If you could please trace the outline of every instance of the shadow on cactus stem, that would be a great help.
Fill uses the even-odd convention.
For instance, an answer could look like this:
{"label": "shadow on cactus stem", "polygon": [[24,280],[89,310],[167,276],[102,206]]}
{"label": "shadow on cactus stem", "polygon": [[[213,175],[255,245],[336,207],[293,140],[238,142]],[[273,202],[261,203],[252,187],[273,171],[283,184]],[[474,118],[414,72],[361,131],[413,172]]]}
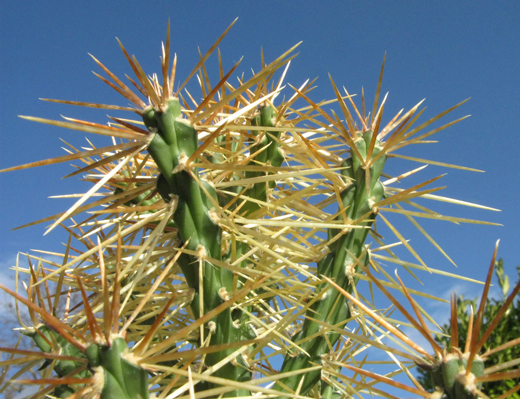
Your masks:
{"label": "shadow on cactus stem", "polygon": [[[481,391],[482,383],[486,381],[498,381],[520,377],[520,369],[505,371],[500,371],[520,363],[520,358],[502,365],[485,368],[486,358],[490,355],[520,344],[520,338],[514,339],[497,347],[488,349],[485,353],[479,353],[492,332],[497,326],[516,296],[520,291],[520,280],[517,284],[485,331],[481,332],[484,312],[493,273],[498,246],[497,241],[489,269],[476,318],[471,314],[465,348],[459,348],[459,344],[456,293],[451,297],[451,348],[448,350],[439,346],[432,336],[420,311],[396,272],[396,276],[417,318],[416,320],[366,267],[365,271],[368,276],[425,339],[431,344],[434,354],[432,355],[411,340],[398,329],[379,316],[356,298],[344,290],[329,278],[323,277],[368,316],[372,317],[404,343],[421,355],[411,358],[419,367],[431,373],[432,380],[435,387],[435,392],[429,393],[414,379],[416,387],[411,387],[374,373],[369,372],[361,368],[348,365],[342,365],[347,369],[389,385],[418,395],[428,399],[466,399],[489,398],[485,393]],[[495,399],[507,399],[516,392],[520,390],[520,383],[507,392]]]}

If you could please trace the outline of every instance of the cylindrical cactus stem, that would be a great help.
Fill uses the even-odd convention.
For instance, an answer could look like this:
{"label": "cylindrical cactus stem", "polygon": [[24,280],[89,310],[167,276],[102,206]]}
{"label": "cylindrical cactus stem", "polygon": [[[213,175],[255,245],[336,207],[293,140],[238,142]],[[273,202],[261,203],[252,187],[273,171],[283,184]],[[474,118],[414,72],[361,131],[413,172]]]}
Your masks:
{"label": "cylindrical cactus stem", "polygon": [[[181,117],[181,109],[178,99],[174,98],[168,101],[167,105],[162,111],[150,108],[145,111],[143,119],[150,132],[156,133],[149,145],[148,150],[162,174],[158,178],[157,190],[167,202],[174,196],[179,200],[173,218],[182,241],[188,241],[187,248],[200,254],[197,258],[183,254],[179,259],[179,264],[186,278],[188,285],[196,291],[191,307],[195,317],[200,317],[200,298],[203,298],[202,308],[204,313],[211,311],[225,301],[225,293],[232,291],[233,275],[231,271],[212,264],[207,259],[222,260],[222,230],[212,216],[213,201],[217,202],[216,191],[210,184],[203,182],[204,190],[190,173],[197,174],[197,170],[186,171],[183,162],[197,151],[198,142],[197,131]],[[242,326],[235,326],[230,307],[214,317],[208,325],[212,325],[210,345],[225,344],[246,339]],[[215,372],[216,376],[237,381],[251,380],[251,373],[240,357],[235,365],[229,363]],[[208,366],[213,366],[233,352],[232,349],[208,354],[205,361]],[[225,396],[242,396],[250,394],[245,390],[233,390]],[[199,272],[199,262],[203,262],[201,276]],[[203,293],[199,292],[200,286],[200,279],[202,279]]]}
{"label": "cylindrical cactus stem", "polygon": [[[265,127],[266,131],[253,130],[251,134],[258,138],[257,142],[250,147],[250,154],[256,154],[249,164],[258,166],[265,165],[277,167],[282,165],[283,160],[283,156],[280,150],[280,145],[278,141],[281,131],[272,131],[266,130],[275,126],[277,114],[273,107],[268,105],[260,107],[257,113],[251,120],[251,126],[260,127]],[[234,324],[239,328],[242,339],[251,339],[255,338],[255,333],[248,324],[249,318],[247,312],[253,311],[252,307],[246,307],[246,312],[236,311],[234,315]],[[267,188],[273,188],[276,182],[272,181],[268,183],[263,182],[254,184],[245,192],[245,196],[265,202],[267,201],[268,192]],[[242,216],[247,217],[257,210],[262,206],[256,202],[248,201],[241,207],[240,212]],[[236,257],[239,258],[249,250],[249,245],[244,242],[237,242],[236,249]],[[244,178],[252,178],[265,175],[266,172],[256,171],[247,171]],[[246,267],[246,260],[238,263],[238,267]],[[244,283],[239,277],[239,284]],[[246,365],[242,363],[242,368]]]}
{"label": "cylindrical cactus stem", "polygon": [[434,387],[444,393],[448,399],[476,399],[480,397],[476,394],[476,389],[481,389],[482,383],[475,383],[475,378],[484,375],[484,371],[485,367],[484,362],[479,356],[475,357],[472,364],[471,372],[466,375],[469,353],[460,354],[460,352],[456,352],[447,354],[432,367],[427,369],[430,373]]}
{"label": "cylindrical cactus stem", "polygon": [[[252,135],[258,138],[256,143],[250,147],[250,154],[258,153],[249,162],[250,165],[267,165],[277,167],[281,166],[283,161],[283,157],[278,140],[281,134],[281,131],[265,131],[253,130]],[[257,113],[251,120],[251,126],[271,128],[275,126],[277,114],[274,108],[268,104],[260,107]],[[276,182],[272,181],[268,183],[263,182],[254,184],[245,192],[245,196],[265,202],[267,201],[267,187],[273,188]],[[259,203],[248,201],[241,207],[240,212],[242,216],[247,217],[262,207]],[[236,246],[236,257],[239,258],[249,250],[249,244],[242,242],[238,242]],[[252,178],[265,175],[265,172],[255,171],[246,171],[245,178]],[[245,324],[249,318],[244,314],[241,324]],[[238,267],[245,267],[246,261],[238,263]],[[235,189],[238,191],[242,189],[237,186]]]}
{"label": "cylindrical cactus stem", "polygon": [[[272,106],[261,106],[258,113],[251,121],[251,126],[267,128],[263,134],[259,131],[255,130],[251,132],[259,139],[251,148],[250,153],[252,154],[264,148],[263,151],[259,152],[250,163],[252,165],[264,165],[278,167],[282,165],[283,159],[278,140],[281,133],[280,131],[269,131],[268,128],[275,126],[275,122],[277,114]],[[246,196],[263,201],[267,200],[267,188],[273,188],[276,182],[272,181],[268,183],[256,183],[244,193]],[[241,210],[241,214],[247,215],[259,209],[261,205],[255,202],[247,202]],[[245,178],[251,178],[265,175],[265,172],[247,171]]]}
{"label": "cylindrical cactus stem", "polygon": [[[373,204],[381,200],[384,194],[384,189],[379,180],[386,158],[382,155],[370,168],[370,179],[368,188],[365,173],[366,159],[359,159],[352,150],[352,158],[345,161],[344,165],[349,167],[343,174],[353,182],[341,194],[343,205],[348,220],[355,221],[368,214],[368,218],[358,222],[361,228],[352,229],[329,247],[330,251],[318,263],[318,274],[334,279],[336,283],[351,294],[357,281],[354,274],[363,272],[358,262],[364,265],[368,264],[368,255],[365,248],[365,241],[376,213],[370,213]],[[287,354],[281,369],[282,373],[310,367],[315,363],[321,364],[321,357],[330,350],[324,337],[320,336],[298,343],[317,333],[323,327],[320,323],[306,319],[301,330],[291,340],[308,353],[310,357],[302,353],[295,355]],[[345,298],[338,291],[329,289],[327,293],[310,308],[307,312],[313,319],[343,328],[350,317],[350,310]],[[294,391],[300,387],[300,394],[305,396],[320,379],[320,369],[306,373],[302,384],[300,375],[285,378],[280,381],[290,389]],[[360,155],[365,158],[372,139],[373,132],[368,131],[358,135],[355,144]],[[372,154],[373,158],[381,151],[381,143],[376,139]],[[338,333],[327,334],[328,340],[333,346],[339,338]],[[334,235],[338,232],[332,228],[328,235]],[[274,389],[285,391],[281,384]],[[316,289],[326,288],[324,284]]]}
{"label": "cylindrical cactus stem", "polygon": [[[322,380],[320,389],[321,395],[321,399],[339,399],[343,396],[341,392],[336,388],[332,385],[328,384],[325,380]],[[337,380],[336,376],[329,375],[329,379],[333,380]],[[336,369],[337,372],[341,372],[341,367]]]}
{"label": "cylindrical cactus stem", "polygon": [[[45,353],[50,353],[54,350],[52,346],[55,342],[58,345],[60,354],[66,356],[72,356],[80,358],[85,358],[84,354],[77,348],[65,339],[58,333],[45,325],[41,325],[33,332],[24,334],[31,337],[40,350]],[[53,369],[59,378],[69,375],[85,364],[71,360],[55,360]],[[54,390],[53,395],[60,398],[66,398],[76,392],[73,388],[67,385],[59,385]],[[84,370],[75,375],[78,378],[87,378],[92,375],[88,370]],[[46,360],[41,369],[47,367],[51,362]]]}
{"label": "cylindrical cactus stem", "polygon": [[[267,165],[277,167],[281,166],[283,161],[283,157],[278,140],[281,133],[280,131],[265,131],[262,135],[262,131],[253,130],[252,135],[258,138],[258,141],[250,147],[250,154],[258,152],[249,163],[251,165]],[[272,106],[261,106],[251,121],[251,126],[271,128],[275,126],[277,114]],[[262,201],[267,201],[267,186],[273,188],[276,182],[272,181],[267,184],[264,182],[254,184],[245,191],[244,196]],[[245,217],[260,209],[261,205],[255,202],[248,201],[240,208],[240,214]],[[249,248],[247,243],[237,242],[236,255],[238,258],[247,252]],[[246,171],[245,178],[252,178],[265,175],[265,172],[255,171]],[[236,192],[242,191],[240,186],[235,187]],[[237,266],[244,267],[245,260]],[[264,151],[257,152],[262,149]]]}
{"label": "cylindrical cactus stem", "polygon": [[[99,384],[93,388],[100,390],[100,399],[148,399],[148,372],[132,362],[132,356],[127,356],[128,346],[125,340],[120,337],[113,339],[111,345],[93,343],[88,346],[84,352],[79,349],[64,338],[57,332],[42,324],[33,333],[28,333],[33,339],[42,352],[49,353],[53,351],[52,344],[57,343],[61,355],[85,359],[88,364],[88,368],[81,371],[75,375],[71,374],[76,370],[85,366],[85,362],[78,362],[70,360],[54,360],[54,370],[59,377],[72,376],[76,378],[89,378],[93,373]],[[77,384],[73,387],[66,385],[58,385],[53,392],[53,397],[66,398],[74,394],[81,385]]]}
{"label": "cylindrical cactus stem", "polygon": [[[257,138],[256,142],[250,146],[250,154],[257,154],[250,160],[249,165],[259,166],[263,165],[277,167],[281,166],[284,158],[280,148],[279,140],[281,133],[280,131],[268,131],[269,128],[275,127],[277,113],[273,107],[269,105],[260,107],[256,114],[251,120],[251,126],[258,127],[266,127],[266,131],[255,130],[251,130],[251,135]],[[273,188],[276,182],[272,181],[267,183],[263,182],[254,184],[244,192],[244,196],[266,202],[267,198],[267,188]],[[240,214],[246,217],[262,207],[257,202],[247,201],[240,209]],[[265,175],[267,172],[257,171],[247,171],[244,176],[247,179]],[[235,186],[229,189],[231,189],[237,193],[241,191],[243,187]],[[223,206],[231,199],[228,197],[223,197]],[[212,157],[214,163],[217,159],[216,157]],[[236,146],[236,143],[231,144]]]}
{"label": "cylindrical cactus stem", "polygon": [[91,344],[87,349],[86,353],[89,364],[95,372],[101,374],[104,382],[100,397],[100,399],[149,399],[148,386],[148,374],[146,370],[131,362],[130,357],[125,356],[128,351],[128,346],[125,340],[120,337],[116,337],[112,342],[110,346],[106,345]]}

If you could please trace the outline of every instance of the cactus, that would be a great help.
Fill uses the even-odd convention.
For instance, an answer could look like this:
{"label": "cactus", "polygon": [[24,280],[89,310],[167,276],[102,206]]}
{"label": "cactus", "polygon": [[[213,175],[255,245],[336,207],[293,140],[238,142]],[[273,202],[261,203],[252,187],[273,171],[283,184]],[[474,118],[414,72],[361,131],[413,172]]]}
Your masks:
{"label": "cactus", "polygon": [[[350,184],[341,194],[342,205],[346,212],[346,221],[359,221],[356,229],[352,229],[331,245],[331,251],[319,261],[317,271],[319,276],[324,276],[334,279],[339,286],[352,293],[358,278],[356,276],[368,262],[369,257],[365,248],[365,242],[376,212],[373,208],[374,204],[382,200],[384,193],[384,188],[379,180],[386,158],[385,154],[374,160],[382,148],[380,141],[374,137],[373,131],[368,130],[362,133],[356,133],[354,140],[357,151],[353,153],[344,163],[346,167],[344,173]],[[329,291],[306,312],[312,318],[308,318],[303,325],[302,330],[293,337],[293,342],[297,343],[316,334],[323,322],[343,328],[350,317],[350,309],[345,298],[340,296],[339,291]],[[282,367],[282,373],[309,367],[312,362],[321,363],[321,357],[327,353],[329,349],[325,336],[317,336],[299,345],[304,351],[314,354],[310,357],[299,355],[293,357],[287,356]],[[282,380],[287,387],[294,390],[301,384],[300,392],[305,395],[318,381],[320,377],[320,369],[308,373],[302,384],[299,376]],[[329,334],[328,339],[331,345],[335,344],[339,338],[340,334]],[[366,157],[369,152],[373,157]],[[369,172],[364,168],[367,164]]]}
{"label": "cactus", "polygon": [[[410,341],[401,333],[401,340],[425,357],[417,356],[413,359],[417,365],[430,373],[435,389],[434,393],[426,392],[422,387],[416,388],[399,386],[401,388],[430,399],[442,398],[453,399],[477,399],[485,395],[481,390],[483,381],[490,380],[498,381],[520,376],[519,370],[502,372],[492,368],[486,370],[485,365],[486,358],[489,353],[504,350],[515,344],[515,340],[503,344],[495,348],[489,348],[487,352],[483,354],[479,353],[491,332],[498,324],[512,302],[520,291],[520,280],[486,330],[481,333],[480,328],[482,324],[483,312],[490,286],[498,247],[497,241],[482,296],[480,308],[474,323],[472,314],[465,348],[459,348],[457,325],[457,303],[456,296],[452,296],[451,307],[451,348],[441,348],[432,337],[415,303],[412,299],[407,289],[398,277],[399,282],[418,319],[409,314],[394,296],[381,286],[381,282],[368,271],[369,278],[383,291],[402,313],[430,343],[436,356],[429,355],[426,350]],[[398,386],[394,382],[378,375],[374,375],[358,368],[347,366],[352,370],[368,375],[388,384]],[[350,299],[359,306],[363,306],[359,301],[331,280],[327,280],[340,290],[345,297]],[[508,391],[511,395],[520,388],[518,386]],[[382,325],[387,325],[387,321],[381,320]]]}
{"label": "cactus", "polygon": [[[34,329],[35,330],[24,333],[32,338],[34,342],[41,351],[45,353],[51,353],[53,350],[53,345],[57,345],[59,354],[66,356],[73,356],[79,358],[85,358],[84,354],[66,340],[55,331],[45,325],[41,325]],[[83,365],[82,362],[71,360],[56,360],[53,369],[56,373],[58,377],[62,378],[72,373]],[[54,390],[54,396],[61,398],[65,398],[77,391],[68,385],[59,385]],[[88,370],[84,370],[76,374],[80,378],[87,378],[92,375]],[[51,362],[48,360],[40,367],[43,369],[49,366]]]}
{"label": "cactus", "polygon": [[[211,212],[217,199],[215,190],[210,184],[198,185],[196,168],[187,171],[183,162],[196,153],[198,136],[195,129],[187,123],[181,120],[181,107],[178,99],[172,98],[163,109],[147,109],[143,114],[144,125],[155,135],[148,147],[148,151],[158,166],[161,173],[156,184],[163,186],[159,191],[164,200],[169,202],[173,198],[177,199],[176,209],[173,216],[175,224],[179,228],[180,238],[187,243],[188,249],[199,254],[195,256],[187,256],[180,264],[181,269],[187,280],[189,286],[195,290],[195,298],[191,305],[193,312],[197,318],[220,305],[224,301],[222,292],[232,292],[232,272],[215,265],[205,259],[222,260],[222,230],[213,218]],[[208,331],[211,335],[210,345],[220,345],[243,340],[245,332],[243,326],[237,327],[231,313],[231,309],[227,308],[208,323]],[[229,376],[236,381],[248,381],[251,376],[246,367],[236,367],[229,363],[216,372],[216,376]],[[209,366],[213,366],[230,354],[227,350],[207,355],[206,361]],[[204,263],[200,269],[192,267],[198,261]],[[204,278],[202,292],[200,291],[201,271]],[[236,396],[243,396],[243,392],[238,391]]]}
{"label": "cactus", "polygon": [[101,398],[142,399],[146,399],[149,397],[148,390],[148,381],[146,371],[125,358],[125,352],[128,352],[128,346],[125,340],[121,336],[112,340],[111,345],[105,345],[91,344],[86,349],[86,355],[89,361],[89,365],[98,373],[102,370],[102,376],[104,377],[103,388],[100,395]]}
{"label": "cactus", "polygon": [[[438,177],[405,189],[391,186],[422,168],[392,177],[382,171],[388,158],[406,145],[418,143],[461,119],[424,133],[424,129],[458,107],[461,103],[417,126],[419,104],[382,125],[385,100],[379,101],[383,71],[379,78],[372,112],[367,115],[364,95],[360,112],[349,93],[341,94],[331,78],[335,98],[317,104],[308,96],[312,85],[305,81],[289,100],[277,101],[285,74],[274,84],[279,69],[295,57],[294,47],[269,63],[247,80],[242,77],[233,85],[231,78],[239,62],[225,74],[221,60],[218,66],[220,81],[212,86],[205,64],[229,27],[197,64],[188,78],[174,92],[176,56],[170,65],[169,32],[162,52],[160,77],[145,74],[137,60],[119,43],[136,77],[136,94],[97,59],[93,59],[111,79],[100,78],[134,104],[133,108],[73,101],[47,100],[59,103],[134,112],[140,120],[113,118],[109,126],[68,118],[64,122],[24,116],[32,121],[118,138],[122,143],[72,153],[66,156],[7,169],[3,171],[80,159],[88,164],[73,174],[85,173],[94,186],[66,212],[42,220],[66,228],[70,238],[60,264],[40,259],[38,269],[15,267],[32,278],[26,297],[3,288],[28,307],[35,327],[23,327],[39,348],[29,354],[9,348],[0,349],[23,358],[7,361],[9,365],[44,359],[43,378],[21,382],[41,385],[41,392],[60,396],[134,399],[186,397],[317,397],[328,398],[380,391],[364,381],[365,375],[385,384],[388,380],[358,367],[359,360],[352,357],[368,346],[407,358],[404,353],[373,338],[382,326],[405,343],[410,343],[380,309],[359,299],[358,282],[369,279],[385,294],[386,286],[407,291],[386,275],[378,260],[398,263],[415,276],[410,268],[430,270],[385,214],[402,214],[423,231],[416,219],[431,216],[433,211],[415,204],[414,198],[444,199],[434,193],[442,188],[429,187]],[[485,373],[474,339],[469,355],[457,351],[446,353],[434,346],[435,358],[420,348],[413,360],[432,371],[441,396],[474,398]],[[377,232],[377,223],[385,223],[420,264],[399,260]],[[196,73],[202,94],[199,104],[185,88]],[[76,304],[61,314],[58,310],[65,289]],[[489,223],[435,214],[436,219],[454,222]],[[109,188],[108,194],[94,202],[86,202],[101,187]],[[343,117],[324,109],[331,102],[339,105]],[[385,285],[373,277],[373,269],[389,278]],[[72,219],[87,210],[92,213],[80,222]],[[435,397],[417,388],[410,388],[423,397]],[[422,322],[412,321],[416,330],[424,332]],[[396,359],[400,371],[408,372],[408,367]],[[277,357],[284,357],[280,369],[275,367]],[[347,370],[356,370],[353,378],[344,375]],[[63,226],[65,220],[73,220],[73,227]]]}
{"label": "cactus", "polygon": [[[40,306],[0,285],[1,288],[29,307],[34,318],[39,317],[44,323],[35,328],[27,329],[24,333],[33,339],[38,349],[50,356],[39,369],[44,370],[51,366],[58,378],[49,380],[53,396],[61,398],[74,397],[87,394],[99,395],[100,399],[145,399],[149,398],[148,387],[148,372],[136,363],[138,359],[132,355],[124,338],[116,333],[118,326],[103,325],[107,330],[102,332],[87,298],[82,279],[78,276],[76,280],[82,295],[85,316],[88,320],[89,334],[75,332],[74,327],[64,323],[50,313],[48,308]],[[112,298],[106,297],[104,321],[113,318],[118,306],[114,301],[120,296],[119,286],[115,284]],[[46,281],[37,279],[36,274],[33,269],[34,293],[41,298],[41,293],[37,283]]]}

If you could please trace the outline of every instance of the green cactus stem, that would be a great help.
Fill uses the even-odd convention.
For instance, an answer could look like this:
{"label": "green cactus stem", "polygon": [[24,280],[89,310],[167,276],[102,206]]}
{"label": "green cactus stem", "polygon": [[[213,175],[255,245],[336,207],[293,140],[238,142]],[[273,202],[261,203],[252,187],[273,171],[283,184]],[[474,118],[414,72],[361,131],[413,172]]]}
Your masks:
{"label": "green cactus stem", "polygon": [[131,362],[126,354],[128,350],[128,346],[125,340],[120,337],[116,337],[110,346],[104,345],[92,344],[87,348],[86,353],[90,365],[96,373],[102,373],[104,384],[101,393],[100,399],[149,399],[148,386],[148,375],[147,371]]}
{"label": "green cactus stem", "polygon": [[[281,131],[268,131],[262,132],[257,130],[253,130],[252,135],[257,137],[257,142],[250,147],[250,153],[253,154],[257,153],[249,163],[251,165],[264,165],[278,167],[282,165],[283,159],[278,140],[281,134]],[[256,116],[251,119],[251,126],[262,127],[274,127],[277,116],[277,114],[273,107],[269,105],[264,105],[259,108]],[[266,202],[268,198],[268,187],[272,189],[275,185],[274,180],[267,183],[262,182],[253,184],[250,188],[245,191],[244,196]],[[253,339],[256,335],[248,325],[249,317],[248,313],[253,312],[253,307],[247,306],[244,312],[237,310],[234,314],[243,332],[243,335],[249,339]],[[262,207],[259,203],[251,201],[247,201],[240,209],[241,216],[247,217]],[[246,253],[250,249],[248,244],[244,242],[237,242],[236,247],[236,258],[239,258]],[[266,172],[248,171],[244,174],[246,179],[263,176]],[[246,260],[238,263],[238,267],[246,267]],[[243,279],[239,277],[238,281],[239,285],[244,283]],[[241,191],[241,186],[235,187],[236,192]]]}
{"label": "green cactus stem", "polygon": [[[212,264],[205,258],[222,260],[222,230],[213,218],[211,213],[217,200],[216,191],[210,184],[202,182],[203,188],[192,175],[198,176],[198,171],[195,167],[188,172],[184,167],[184,161],[194,154],[198,146],[197,131],[181,117],[181,108],[178,99],[174,98],[169,100],[163,111],[148,107],[143,116],[143,120],[149,131],[155,134],[147,150],[156,163],[161,173],[158,179],[157,188],[159,193],[167,202],[176,197],[178,203],[173,218],[182,240],[188,243],[187,248],[200,254],[198,258],[184,254],[180,256],[178,262],[189,286],[195,290],[195,296],[190,306],[196,318],[202,316],[200,309],[205,313],[219,306],[225,299],[225,294],[232,291],[233,273],[227,270]],[[206,334],[211,334],[210,345],[224,344],[248,339],[248,328],[244,326],[237,326],[229,308],[219,314],[206,325]],[[240,356],[236,366],[228,362],[213,375],[237,381],[250,381],[251,373]],[[206,361],[207,366],[213,366],[232,353],[232,349],[208,354]],[[248,394],[247,390],[240,389],[228,393],[227,396],[243,396]],[[199,262],[202,262],[202,277],[199,273]],[[203,288],[200,293],[200,278]]]}
{"label": "green cactus stem", "polygon": [[[344,209],[348,220],[356,221],[369,213],[369,217],[358,223],[361,228],[352,229],[329,247],[330,251],[318,263],[318,275],[334,279],[336,283],[346,290],[351,293],[358,279],[352,276],[356,273],[362,273],[358,258],[364,266],[368,264],[368,255],[365,249],[365,242],[376,213],[371,213],[372,205],[382,199],[384,193],[384,189],[379,179],[386,160],[386,156],[381,156],[370,168],[370,176],[369,187],[366,186],[365,171],[362,167],[364,160],[358,158],[353,150],[352,157],[344,162],[344,166],[350,166],[343,174],[353,182],[341,194]],[[327,341],[323,335],[298,343],[317,333],[321,328],[320,322],[338,326],[343,329],[350,316],[350,309],[345,298],[337,290],[329,290],[323,297],[312,305],[307,314],[317,321],[306,318],[300,331],[293,336],[292,341],[308,353],[310,357],[303,353],[295,354],[287,354],[281,369],[281,373],[311,367],[312,363],[321,364],[321,357],[329,351]],[[302,383],[299,393],[305,396],[320,379],[320,370],[307,372],[301,384],[301,376],[288,377],[281,380],[282,384],[295,392]],[[373,136],[372,131],[367,131],[362,134],[358,134],[355,144],[360,155],[365,158]],[[326,337],[333,346],[339,338],[339,333],[331,333]],[[381,143],[376,139],[372,157],[376,156],[381,151]],[[281,384],[274,387],[280,391],[286,391]],[[317,287],[318,292],[325,288],[327,284],[323,284]],[[329,235],[337,234],[335,230],[330,230]]]}
{"label": "green cactus stem", "polygon": [[431,376],[433,385],[437,390],[443,392],[448,399],[478,399],[479,397],[474,391],[475,388],[480,390],[483,383],[475,383],[474,378],[483,376],[485,367],[483,359],[477,356],[473,360],[470,373],[466,376],[469,353],[462,354],[458,351],[453,353],[449,353],[435,365],[431,367],[420,366],[429,372]]}
{"label": "green cactus stem", "polygon": [[[283,156],[280,150],[278,141],[281,131],[270,131],[266,130],[263,135],[257,130],[252,133],[261,139],[251,147],[250,152],[252,155],[262,149],[264,150],[259,152],[250,163],[253,165],[265,165],[277,167],[281,166],[283,160]],[[269,128],[274,126],[277,114],[272,106],[262,106],[259,110],[258,114],[251,121],[252,126]],[[245,196],[263,201],[267,201],[267,187],[273,188],[275,184],[274,180],[267,183],[256,183],[245,192]],[[242,215],[248,215],[259,209],[261,205],[255,202],[248,201],[241,210]],[[245,177],[250,178],[264,175],[264,172],[248,171]]]}
{"label": "green cactus stem", "polygon": [[[24,334],[31,337],[40,350],[45,353],[49,353],[53,352],[53,346],[55,342],[59,348],[59,354],[66,356],[72,356],[85,359],[85,355],[77,348],[52,329],[45,325],[41,325],[33,332]],[[53,369],[57,376],[61,378],[71,374],[85,364],[71,360],[56,360]],[[60,398],[66,398],[77,391],[68,385],[59,385],[54,390],[53,395]],[[75,375],[79,378],[88,378],[92,374],[87,370],[83,370]],[[41,370],[47,367],[52,363],[47,359],[40,368]]]}

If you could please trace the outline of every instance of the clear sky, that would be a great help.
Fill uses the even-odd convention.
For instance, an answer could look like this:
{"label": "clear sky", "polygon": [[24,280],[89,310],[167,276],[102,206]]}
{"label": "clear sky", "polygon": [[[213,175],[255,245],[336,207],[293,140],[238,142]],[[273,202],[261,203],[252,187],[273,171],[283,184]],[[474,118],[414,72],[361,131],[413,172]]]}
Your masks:
{"label": "clear sky", "polygon": [[[499,254],[505,261],[506,271],[516,280],[515,265],[520,264],[519,194],[520,100],[520,1],[502,1],[415,2],[409,1],[264,1],[260,2],[238,1],[44,1],[0,2],[0,169],[63,154],[59,137],[79,147],[85,143],[82,133],[41,125],[18,118],[19,114],[58,119],[61,114],[105,123],[105,112],[42,102],[40,97],[120,104],[128,103],[90,73],[99,70],[87,53],[93,54],[118,75],[131,72],[114,38],[120,39],[148,73],[159,71],[160,42],[164,40],[168,17],[172,28],[172,50],[178,54],[178,76],[183,80],[198,60],[197,46],[204,53],[226,27],[238,16],[238,21],[220,46],[226,69],[245,56],[239,69],[246,73],[260,68],[260,47],[269,61],[301,40],[300,54],[291,65],[287,81],[298,86],[307,78],[319,77],[313,98],[319,100],[334,97],[327,74],[352,93],[360,93],[363,85],[368,98],[372,99],[383,56],[387,53],[383,92],[389,92],[385,122],[401,108],[407,109],[426,97],[423,121],[469,97],[470,101],[454,112],[445,122],[471,113],[469,118],[437,135],[439,143],[415,149],[415,156],[482,169],[486,173],[475,173],[429,166],[423,175],[423,180],[448,172],[438,185],[447,186],[442,195],[498,208],[501,212],[439,206],[434,209],[453,215],[501,223],[503,227],[449,224],[441,221],[423,224],[458,265],[458,271],[412,229],[408,238],[429,266],[477,278],[484,278],[496,239],[501,239]],[[12,265],[17,252],[32,249],[59,250],[65,235],[57,231],[43,237],[44,225],[11,232],[13,227],[63,211],[72,200],[47,199],[52,195],[84,192],[87,184],[72,179],[60,180],[72,168],[62,165],[0,174],[0,276],[5,276],[7,267]],[[473,296],[480,293],[480,288],[434,277],[426,277],[424,289],[447,298],[452,289],[457,288]]]}

